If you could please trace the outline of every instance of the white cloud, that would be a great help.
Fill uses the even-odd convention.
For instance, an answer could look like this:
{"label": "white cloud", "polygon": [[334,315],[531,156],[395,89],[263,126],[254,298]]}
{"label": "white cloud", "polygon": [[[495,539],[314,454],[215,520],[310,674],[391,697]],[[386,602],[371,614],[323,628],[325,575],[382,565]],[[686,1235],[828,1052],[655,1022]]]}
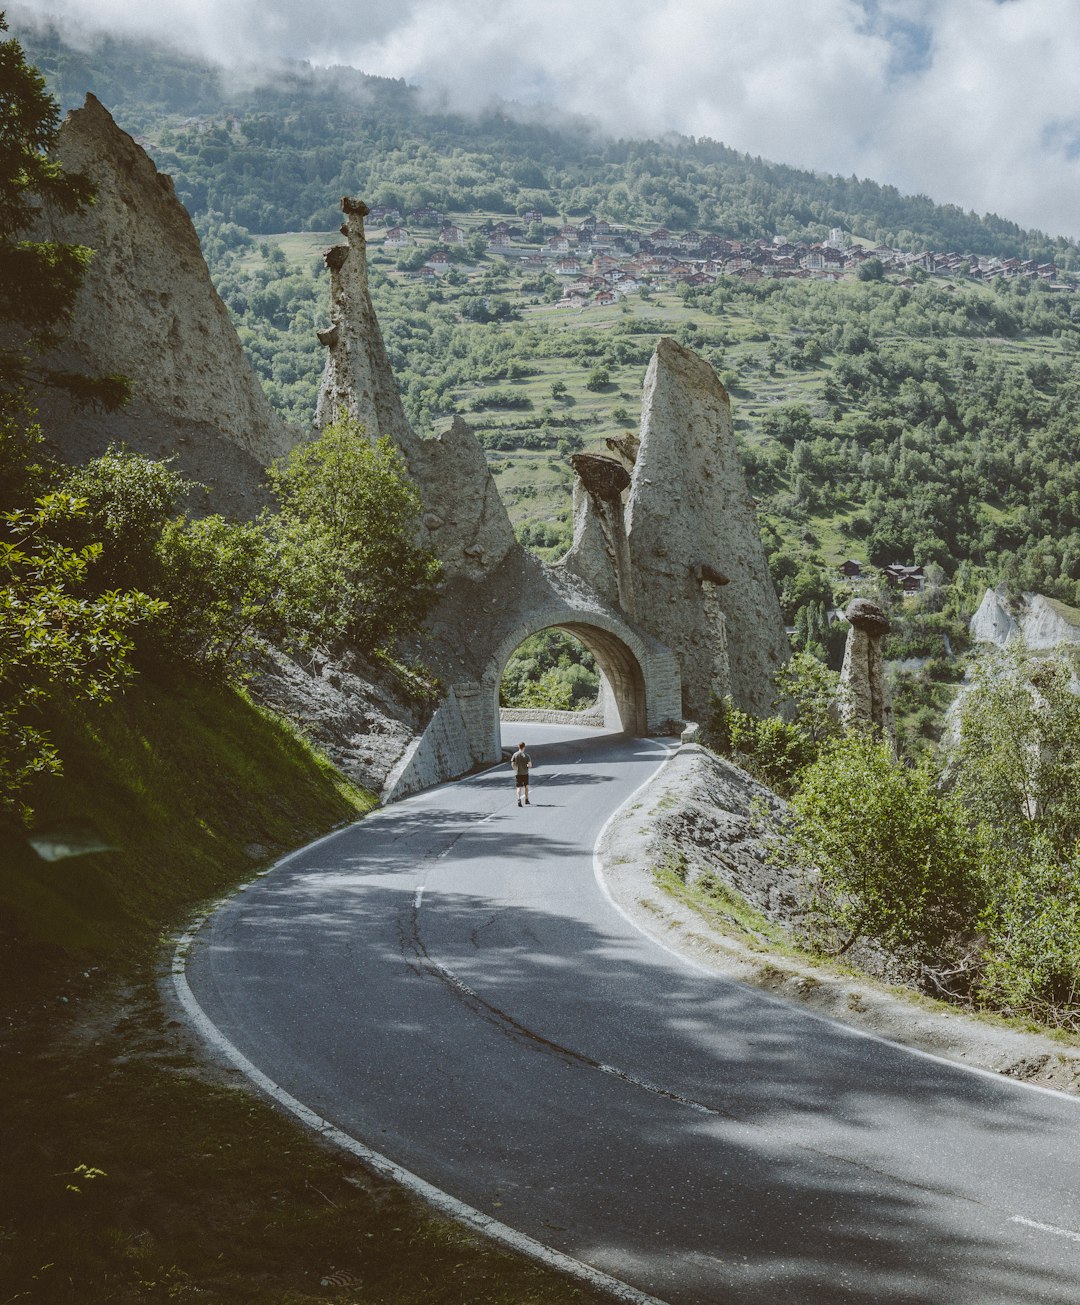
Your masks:
{"label": "white cloud", "polygon": [[1073,0],[180,0],[151,6],[140,0],[42,0],[34,5],[109,30],[161,35],[228,63],[289,58],[352,64],[370,73],[402,77],[447,96],[453,106],[474,111],[498,97],[586,114],[617,135],[659,134],[669,130],[710,137],[777,161],[874,179],[1047,230],[1080,236],[1080,36]]}

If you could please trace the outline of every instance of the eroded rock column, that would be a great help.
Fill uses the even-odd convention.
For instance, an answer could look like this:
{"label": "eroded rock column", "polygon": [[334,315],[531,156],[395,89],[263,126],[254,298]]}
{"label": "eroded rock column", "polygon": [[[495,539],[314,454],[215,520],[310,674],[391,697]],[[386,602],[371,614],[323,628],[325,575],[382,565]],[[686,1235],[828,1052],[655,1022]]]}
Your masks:
{"label": "eroded rock column", "polygon": [[412,467],[419,441],[406,418],[369,293],[364,218],[370,211],[363,201],[345,196],[340,202],[346,219],[340,230],[349,243],[331,247],[324,256],[331,273],[331,326],[318,332],[319,341],[328,351],[316,410],[315,425],[318,430],[337,419],[342,410],[365,426],[368,438],[390,437]]}
{"label": "eroded rock column", "polygon": [[618,605],[627,614],[633,613],[633,590],[629,552],[624,521],[622,495],[631,483],[630,474],[620,462],[601,454],[573,454],[571,461],[576,474],[573,499],[574,537],[572,546],[564,560],[564,566],[588,582],[608,601]]}
{"label": "eroded rock column", "polygon": [[745,482],[726,391],[709,363],[671,338],[660,339],[645,380],[641,430],[626,513],[628,545],[634,585],[633,618],[677,653],[682,671],[684,717],[704,721],[712,693],[729,693],[737,706],[758,715],[767,714],[776,699],[772,677],[791,653],[779,605],[767,568],[754,506]]}
{"label": "eroded rock column", "polygon": [[857,598],[851,602],[844,615],[850,624],[841,674],[840,717],[845,729],[877,732],[889,740],[895,751],[895,729],[891,704],[885,680],[882,641],[890,626],[882,609],[867,599]]}

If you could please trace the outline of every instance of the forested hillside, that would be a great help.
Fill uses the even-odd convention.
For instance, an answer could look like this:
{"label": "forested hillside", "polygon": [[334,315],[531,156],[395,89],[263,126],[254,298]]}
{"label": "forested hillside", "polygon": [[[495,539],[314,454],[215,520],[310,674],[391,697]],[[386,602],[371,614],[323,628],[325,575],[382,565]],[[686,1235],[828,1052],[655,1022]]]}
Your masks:
{"label": "forested hillside", "polygon": [[[615,141],[552,113],[542,122],[496,112],[476,119],[427,113],[411,87],[348,70],[292,69],[260,84],[246,83],[174,54],[112,40],[83,52],[26,30],[27,49],[65,106],[93,89],[169,173],[196,220],[212,272],[273,403],[295,422],[310,420],[322,364],[313,329],[325,319],[326,282],[320,251],[335,239],[342,193],[402,213],[411,243],[399,250],[384,244],[386,222],[370,222],[373,295],[411,420],[426,433],[462,410],[479,432],[522,540],[554,557],[569,541],[569,453],[637,425],[642,375],[658,334],[671,333],[710,359],[728,386],[785,613],[805,643],[827,652],[826,610],[845,600],[838,562],[908,562],[936,568],[938,623],[901,629],[898,654],[942,654],[944,621],[955,634],[986,582],[1037,590],[1080,604],[1080,476],[1076,456],[1080,411],[1080,293],[1019,276],[981,284],[920,271],[884,274],[872,262],[842,281],[721,276],[709,285],[647,275],[635,293],[566,308],[565,278],[536,256],[546,238],[588,213],[613,223],[713,233],[731,240],[821,240],[837,227],[856,243],[1046,260],[1063,272],[1080,265],[1075,244],[863,181],[821,176],[752,158],[710,140]],[[463,235],[437,276],[423,266],[439,244],[439,216],[457,223]],[[501,219],[512,235],[500,248],[489,239]]]}
{"label": "forested hillside", "polygon": [[[446,211],[521,213],[534,208],[549,216],[602,212],[609,220],[721,230],[738,237],[821,237],[837,225],[877,243],[1015,255],[1080,266],[1075,243],[1026,230],[996,215],[980,216],[866,180],[823,175],[754,158],[714,141],[671,136],[662,142],[607,139],[586,122],[562,118],[555,107],[538,122],[509,108],[477,118],[424,112],[419,94],[399,81],[370,77],[351,69],[314,70],[303,66],[262,74],[261,80],[224,73],[176,54],[112,37],[81,50],[66,45],[57,30],[43,35],[19,26],[17,9],[11,16],[15,29],[64,109],[78,105],[87,90],[95,92],[128,131],[146,133],[155,141],[157,162],[176,177],[178,191],[195,217],[211,209],[257,233],[336,228],[336,197],[361,192],[369,202],[409,209],[430,203]],[[217,120],[218,131],[182,122],[195,116]]]}

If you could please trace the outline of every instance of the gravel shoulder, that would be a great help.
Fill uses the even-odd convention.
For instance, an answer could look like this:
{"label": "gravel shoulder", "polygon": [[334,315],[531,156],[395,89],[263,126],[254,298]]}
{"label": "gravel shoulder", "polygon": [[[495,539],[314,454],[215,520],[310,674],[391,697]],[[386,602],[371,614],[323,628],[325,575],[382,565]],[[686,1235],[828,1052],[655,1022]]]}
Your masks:
{"label": "gravel shoulder", "polygon": [[673,755],[652,780],[604,831],[596,850],[598,868],[616,904],[644,931],[694,963],[869,1033],[946,1059],[1080,1096],[1080,1047],[1042,1034],[1019,1031],[911,994],[907,996],[874,980],[788,952],[768,939],[718,927],[657,884],[653,869],[677,858],[707,869],[775,923],[791,923],[801,911],[800,885],[770,864],[767,850],[751,827],[750,806],[755,799],[776,804],[775,796],[744,772],[697,745],[686,745]]}

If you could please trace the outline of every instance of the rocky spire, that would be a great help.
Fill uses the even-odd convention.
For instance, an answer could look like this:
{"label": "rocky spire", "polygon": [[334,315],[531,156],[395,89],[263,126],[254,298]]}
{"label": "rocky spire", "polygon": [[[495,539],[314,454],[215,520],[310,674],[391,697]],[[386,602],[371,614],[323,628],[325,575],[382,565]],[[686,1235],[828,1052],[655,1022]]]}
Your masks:
{"label": "rocky spire", "polygon": [[881,608],[867,599],[855,598],[848,607],[844,615],[850,624],[841,674],[840,714],[844,728],[876,731],[889,740],[895,749],[895,729],[891,704],[885,679],[881,643],[890,626],[888,620]]}
{"label": "rocky spire", "polygon": [[44,426],[56,440],[61,457],[78,462],[101,453],[110,442],[120,441],[149,456],[176,455],[178,469],[213,490],[200,506],[241,514],[258,506],[260,477],[266,464],[300,439],[272,410],[246,358],[227,309],[214,288],[194,227],[172,184],[92,94],[83,107],[68,114],[60,130],[56,154],[66,170],[86,172],[95,188],[96,202],[79,213],[67,214],[45,207],[39,228],[40,238],[82,244],[94,250],[63,343],[48,360],[49,366],[97,375],[120,373],[133,381],[132,402],[109,415],[74,403],[56,391],[42,391],[39,404]]}
{"label": "rocky spire", "polygon": [[671,338],[659,340],[645,379],[641,430],[626,513],[628,545],[634,588],[632,617],[676,652],[682,669],[685,716],[703,721],[712,693],[727,694],[743,709],[764,715],[774,702],[773,675],[790,653],[776,594],[769,576],[753,504],[747,489],[732,425],[728,395],[711,367],[703,359]]}
{"label": "rocky spire", "polygon": [[565,567],[588,582],[608,601],[616,604],[628,613],[633,607],[633,591],[629,554],[624,519],[622,496],[631,483],[631,476],[620,461],[602,455],[579,453],[570,457],[575,473],[573,505],[574,531],[573,545],[562,562]]}
{"label": "rocky spire", "polygon": [[417,437],[407,420],[369,293],[364,218],[370,210],[361,200],[345,197],[341,202],[346,219],[341,229],[349,243],[331,247],[324,256],[331,273],[331,325],[317,334],[328,353],[316,411],[317,429],[336,419],[342,409],[364,425],[369,438],[389,437],[403,456],[420,495],[423,511],[419,542],[433,549],[443,564],[444,579],[481,580],[498,568],[512,550],[518,548],[509,519],[473,430],[458,417],[448,429],[428,440]]}
{"label": "rocky spire", "polygon": [[331,326],[318,332],[319,341],[328,351],[316,410],[315,425],[320,429],[336,419],[342,410],[365,425],[369,438],[389,437],[412,466],[419,441],[407,421],[369,293],[364,218],[370,210],[361,200],[344,196],[340,203],[346,219],[340,230],[349,243],[331,247],[324,256],[331,273]]}

